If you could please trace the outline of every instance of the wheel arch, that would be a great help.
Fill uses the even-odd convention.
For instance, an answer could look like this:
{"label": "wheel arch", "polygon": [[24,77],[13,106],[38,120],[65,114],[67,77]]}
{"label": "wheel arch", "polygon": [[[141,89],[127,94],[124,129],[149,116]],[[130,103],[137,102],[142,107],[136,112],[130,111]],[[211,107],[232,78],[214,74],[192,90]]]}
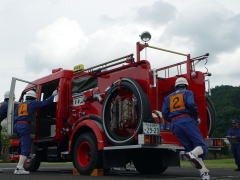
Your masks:
{"label": "wheel arch", "polygon": [[100,124],[99,123],[94,121],[90,119],[87,119],[77,124],[77,125],[74,129],[70,138],[69,145],[69,152],[72,153],[72,150],[77,139],[81,134],[85,133],[90,132],[95,136],[97,143],[98,150],[103,150],[105,141],[104,138],[103,131]]}

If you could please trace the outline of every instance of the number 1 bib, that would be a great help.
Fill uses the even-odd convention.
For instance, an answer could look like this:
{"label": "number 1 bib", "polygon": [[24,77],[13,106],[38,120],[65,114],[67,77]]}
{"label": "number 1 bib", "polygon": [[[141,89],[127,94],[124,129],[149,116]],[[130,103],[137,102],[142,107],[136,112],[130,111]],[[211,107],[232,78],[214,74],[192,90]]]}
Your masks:
{"label": "number 1 bib", "polygon": [[18,108],[18,116],[24,116],[28,115],[28,110],[27,112],[28,106],[28,104],[20,104]]}

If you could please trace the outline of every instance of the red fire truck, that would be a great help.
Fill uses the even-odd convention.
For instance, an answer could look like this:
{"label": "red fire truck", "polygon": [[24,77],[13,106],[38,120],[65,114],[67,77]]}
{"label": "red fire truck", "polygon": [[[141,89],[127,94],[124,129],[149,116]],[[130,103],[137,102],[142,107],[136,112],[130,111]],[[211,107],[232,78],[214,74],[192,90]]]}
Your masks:
{"label": "red fire truck", "polygon": [[[174,91],[174,83],[177,77],[186,77],[189,83],[189,89],[194,92],[201,122],[199,126],[201,132],[204,138],[207,138],[213,131],[215,120],[215,114],[214,109],[206,94],[205,77],[211,73],[197,71],[194,66],[200,61],[207,60],[208,54],[191,59],[190,55],[151,46],[147,43],[137,43],[136,45],[136,57],[132,54],[119,58],[85,69],[80,65],[75,67],[74,70],[54,69],[51,74],[31,82],[25,81],[17,78],[13,78],[11,86],[10,93],[13,94],[16,82],[21,81],[28,83],[27,87],[23,91],[19,100],[23,101],[25,93],[30,90],[37,91],[37,100],[43,100],[50,96],[55,89],[59,90],[57,101],[47,106],[37,110],[31,125],[33,142],[31,154],[25,164],[25,169],[32,171],[37,170],[43,161],[50,162],[61,162],[72,161],[75,168],[82,174],[89,174],[95,169],[108,169],[112,167],[124,167],[127,163],[132,162],[140,173],[162,173],[170,166],[180,166],[179,152],[184,150],[182,146],[170,130],[169,123],[164,120],[161,115],[161,109],[164,97]],[[150,61],[141,59],[141,51],[146,48],[151,48],[184,56],[186,60],[169,66],[156,69],[151,68]],[[14,105],[12,96],[11,95],[8,112],[8,129],[11,136],[10,146],[10,155],[11,159],[16,159],[19,151],[19,140],[15,137],[12,129],[14,123],[13,116]],[[211,141],[212,145],[217,146],[221,146],[223,142]],[[177,74],[170,76],[170,72],[173,68]],[[163,76],[159,76],[160,72]]]}

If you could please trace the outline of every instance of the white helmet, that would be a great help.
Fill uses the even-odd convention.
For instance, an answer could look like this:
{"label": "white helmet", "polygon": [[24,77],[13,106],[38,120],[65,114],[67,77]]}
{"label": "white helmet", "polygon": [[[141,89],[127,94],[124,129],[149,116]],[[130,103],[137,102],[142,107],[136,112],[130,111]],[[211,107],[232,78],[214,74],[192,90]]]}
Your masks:
{"label": "white helmet", "polygon": [[[6,91],[4,94],[4,99],[9,99],[10,93],[10,91]],[[15,98],[15,95],[13,93],[13,98]]]}
{"label": "white helmet", "polygon": [[31,97],[36,98],[36,92],[32,90],[31,90],[26,93],[26,97]]}
{"label": "white helmet", "polygon": [[182,77],[180,77],[176,79],[175,83],[175,87],[177,87],[179,85],[184,85],[188,86],[188,82],[186,78]]}

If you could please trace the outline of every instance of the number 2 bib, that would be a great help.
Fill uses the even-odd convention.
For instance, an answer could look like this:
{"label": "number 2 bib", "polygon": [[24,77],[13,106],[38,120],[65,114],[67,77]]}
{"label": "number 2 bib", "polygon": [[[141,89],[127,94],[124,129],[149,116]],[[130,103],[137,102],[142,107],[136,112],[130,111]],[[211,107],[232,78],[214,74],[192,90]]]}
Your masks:
{"label": "number 2 bib", "polygon": [[179,93],[181,94],[175,94],[177,95],[170,96],[170,112],[174,112],[174,111],[186,109],[183,98],[183,93]]}

